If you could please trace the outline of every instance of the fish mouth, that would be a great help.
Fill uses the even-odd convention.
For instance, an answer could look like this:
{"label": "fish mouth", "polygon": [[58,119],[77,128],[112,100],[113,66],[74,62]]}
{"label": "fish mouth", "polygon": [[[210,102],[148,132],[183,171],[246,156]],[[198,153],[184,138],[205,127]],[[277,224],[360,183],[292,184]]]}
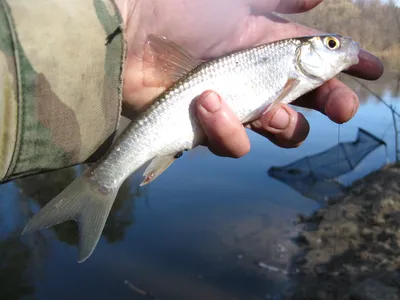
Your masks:
{"label": "fish mouth", "polygon": [[346,57],[345,61],[344,61],[347,66],[347,68],[353,65],[355,65],[359,63],[359,57],[358,57],[360,50],[360,44],[354,41],[351,41],[351,43],[347,50]]}

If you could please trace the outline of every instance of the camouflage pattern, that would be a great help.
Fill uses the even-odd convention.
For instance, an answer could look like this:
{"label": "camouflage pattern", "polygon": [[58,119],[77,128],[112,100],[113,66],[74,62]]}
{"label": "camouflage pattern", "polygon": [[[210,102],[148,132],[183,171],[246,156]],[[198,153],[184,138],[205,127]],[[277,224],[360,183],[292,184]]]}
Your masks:
{"label": "camouflage pattern", "polygon": [[114,34],[118,28],[122,30],[122,19],[112,0],[38,0],[32,1],[20,0],[0,0],[0,181],[5,181],[28,174],[61,168],[86,162],[97,151],[96,155],[107,150],[118,126],[120,116],[122,92],[122,74],[126,48],[122,34]]}

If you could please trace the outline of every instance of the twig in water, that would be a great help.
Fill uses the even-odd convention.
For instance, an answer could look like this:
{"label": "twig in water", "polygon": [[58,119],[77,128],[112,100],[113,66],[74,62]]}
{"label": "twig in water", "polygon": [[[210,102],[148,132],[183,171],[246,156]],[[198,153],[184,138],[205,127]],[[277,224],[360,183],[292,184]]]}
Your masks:
{"label": "twig in water", "polygon": [[143,295],[144,296],[149,297],[151,299],[157,299],[153,294],[147,291],[141,289],[135,286],[127,280],[125,280],[124,283],[131,289],[139,294]]}
{"label": "twig in water", "polygon": [[279,268],[271,265],[269,265],[263,262],[257,262],[258,267],[265,269],[272,272],[282,273],[284,275],[289,275],[289,274],[286,270],[282,269]]}

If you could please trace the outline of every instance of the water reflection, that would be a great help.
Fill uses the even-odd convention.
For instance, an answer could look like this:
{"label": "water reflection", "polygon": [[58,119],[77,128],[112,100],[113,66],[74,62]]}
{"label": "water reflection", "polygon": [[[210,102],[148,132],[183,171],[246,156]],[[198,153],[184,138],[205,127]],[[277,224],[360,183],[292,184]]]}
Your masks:
{"label": "water reflection", "polygon": [[27,271],[30,267],[32,256],[31,248],[20,240],[19,236],[15,234],[11,234],[11,236],[0,241],[0,258],[1,262],[0,267],[0,299],[19,299],[24,296],[33,296],[35,291],[35,286],[31,279],[27,278]]}
{"label": "water reflection", "polygon": [[[58,194],[77,177],[80,168],[67,168],[55,172],[51,172],[28,177],[15,180],[13,183],[18,187],[23,198],[22,201],[28,202],[31,200],[40,207],[42,207]],[[74,222],[67,222],[51,228],[51,229],[59,240],[60,241],[69,245],[77,245],[78,241]]]}
{"label": "water reflection", "polygon": [[0,192],[0,200],[2,204],[2,209],[0,212],[0,228],[2,229],[0,241],[0,299],[8,299],[12,300],[27,297],[32,298],[36,292],[35,281],[41,277],[43,263],[49,251],[48,242],[41,232],[36,232],[25,239],[21,239],[21,235],[22,227],[26,219],[33,215],[33,214],[25,197],[18,193],[10,193],[10,190],[5,193]]}
{"label": "water reflection", "polygon": [[[134,178],[128,180],[122,185],[104,229],[100,243],[92,257],[82,265],[75,262],[78,233],[75,222],[67,222],[22,238],[18,235],[32,215],[66,187],[82,170],[79,166],[17,180],[0,187],[0,299],[21,299],[25,294],[40,299],[86,299],[88,294],[94,298],[145,299],[127,287],[125,280],[161,299],[271,299],[283,292],[289,280],[286,275],[299,248],[291,242],[297,232],[292,220],[300,213],[308,214],[320,206],[306,198],[321,199],[343,188],[337,185],[328,191],[325,186],[331,183],[330,179],[340,175],[337,171],[337,126],[318,113],[307,110],[306,115],[311,124],[310,136],[302,146],[296,149],[280,149],[256,135],[251,135],[252,149],[250,154],[239,160],[218,158],[201,148],[185,155],[147,189],[139,188]],[[346,75],[340,78],[353,88],[360,97],[361,103],[359,112],[352,121],[341,127],[341,141],[351,141],[347,150],[356,155],[355,159],[348,152],[341,157],[343,164],[350,158],[351,163],[341,170],[346,172],[343,177],[353,173],[358,160],[357,177],[362,176],[360,169],[368,173],[385,160],[384,151],[375,151],[386,142],[389,159],[394,160],[392,124],[391,112],[364,88]],[[380,97],[394,105],[399,99],[400,74],[388,73],[376,82],[363,82]],[[322,160],[320,172],[305,170],[289,163],[313,160],[313,156]],[[276,180],[277,173],[284,174],[286,182],[290,185],[296,182],[295,187],[302,195]],[[266,179],[265,170],[277,165],[292,168],[292,172],[276,167]],[[361,126],[360,139],[352,139]],[[309,191],[303,191],[308,184],[314,184]],[[368,133],[379,138],[368,139]]]}
{"label": "water reflection", "polygon": [[379,99],[372,100],[370,91],[359,84],[359,82],[364,84],[378,96],[382,98],[388,96],[391,98],[400,98],[400,73],[390,72],[386,72],[379,80],[375,81],[369,81],[357,79],[354,78],[345,74],[339,74],[338,78],[355,91],[359,98],[361,105],[369,101],[374,101],[379,102]]}
{"label": "water reflection", "polygon": [[[57,171],[19,179],[14,182],[16,186],[18,186],[25,197],[24,201],[32,200],[41,207],[47,204],[51,199],[57,195],[71,183],[74,179],[80,175],[83,170],[83,166],[68,168]],[[143,196],[145,189],[139,189],[139,185],[132,186],[132,180],[127,180],[122,185],[111,210],[104,229],[101,236],[109,243],[115,243],[123,240],[128,227],[134,224],[134,213],[135,205],[134,200],[139,197]],[[69,221],[50,228],[52,229],[59,240],[69,245],[77,246],[79,242],[78,230],[76,222]]]}
{"label": "water reflection", "polygon": [[[10,193],[0,193],[0,198],[4,206],[0,218],[0,228],[2,229],[0,241],[0,299],[18,299],[35,294],[35,282],[40,276],[43,267],[50,250],[50,237],[43,231],[38,231],[21,238],[21,232],[27,221],[33,216],[36,205],[42,207],[59,193],[83,171],[84,167],[80,166],[18,179],[3,186],[2,188],[12,190],[12,186],[18,187],[18,192],[11,197]],[[125,237],[127,229],[134,224],[135,199],[142,196],[145,191],[139,189],[137,184],[135,189],[130,179],[123,184],[112,208],[104,230],[101,237],[108,243],[122,242]],[[68,245],[77,247],[79,238],[76,223],[71,221],[50,228],[57,240]]]}

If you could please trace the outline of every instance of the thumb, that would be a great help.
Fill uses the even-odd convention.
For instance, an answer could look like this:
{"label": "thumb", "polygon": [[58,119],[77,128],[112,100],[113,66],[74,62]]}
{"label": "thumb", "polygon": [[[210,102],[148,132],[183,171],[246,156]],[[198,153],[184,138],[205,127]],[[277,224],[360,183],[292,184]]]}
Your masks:
{"label": "thumb", "polygon": [[250,149],[250,143],[244,127],[232,111],[219,95],[212,91],[205,91],[200,95],[196,101],[196,107],[197,117],[207,137],[207,147],[215,154],[221,156],[237,158],[242,156],[248,153]]}
{"label": "thumb", "polygon": [[248,4],[252,9],[253,13],[258,14],[268,13],[274,11],[284,14],[296,13],[300,13],[308,11],[320,4],[324,0],[267,0],[269,1],[263,0],[247,0]]}

